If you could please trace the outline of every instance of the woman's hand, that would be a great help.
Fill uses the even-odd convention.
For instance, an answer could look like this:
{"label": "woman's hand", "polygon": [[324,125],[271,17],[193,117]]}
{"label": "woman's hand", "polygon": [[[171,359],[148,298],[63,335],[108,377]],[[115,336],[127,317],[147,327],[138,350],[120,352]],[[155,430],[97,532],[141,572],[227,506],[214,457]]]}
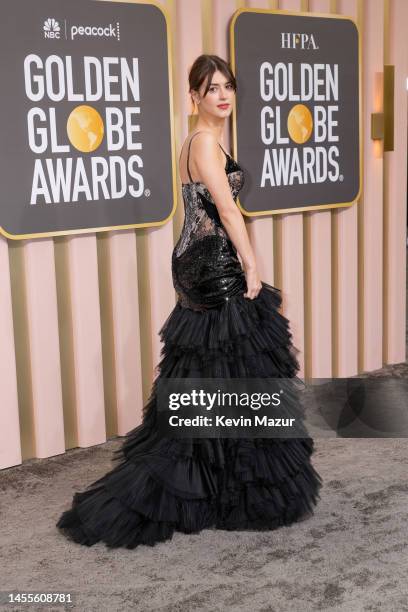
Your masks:
{"label": "woman's hand", "polygon": [[256,267],[250,267],[248,268],[244,268],[247,286],[247,293],[244,294],[244,297],[251,299],[255,299],[259,293],[262,288],[262,284]]}

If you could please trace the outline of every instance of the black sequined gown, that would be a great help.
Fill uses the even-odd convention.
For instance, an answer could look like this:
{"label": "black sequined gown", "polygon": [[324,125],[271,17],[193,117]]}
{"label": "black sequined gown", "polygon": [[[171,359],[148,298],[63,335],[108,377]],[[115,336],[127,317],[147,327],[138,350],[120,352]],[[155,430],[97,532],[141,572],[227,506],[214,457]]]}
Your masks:
{"label": "black sequined gown", "polygon": [[[192,181],[187,162],[191,182],[182,186],[185,209],[184,227],[172,254],[172,273],[178,301],[159,332],[163,345],[158,371],[149,400],[143,410],[143,423],[127,433],[119,449],[114,452],[115,467],[83,491],[75,493],[71,508],[63,512],[56,525],[65,535],[76,542],[89,546],[101,540],[110,548],[119,547],[134,548],[140,544],[151,545],[171,538],[174,532],[194,533],[210,527],[229,530],[271,530],[311,516],[323,481],[310,462],[314,447],[312,438],[239,439],[219,438],[173,439],[160,437],[155,426],[157,381],[162,377],[295,377],[299,367],[288,321],[278,310],[281,303],[280,290],[264,282],[258,297],[254,301],[244,297],[246,282],[236,251],[223,226],[210,193],[202,183]],[[244,173],[235,160],[223,151],[227,157],[226,170],[234,201],[244,183]]]}

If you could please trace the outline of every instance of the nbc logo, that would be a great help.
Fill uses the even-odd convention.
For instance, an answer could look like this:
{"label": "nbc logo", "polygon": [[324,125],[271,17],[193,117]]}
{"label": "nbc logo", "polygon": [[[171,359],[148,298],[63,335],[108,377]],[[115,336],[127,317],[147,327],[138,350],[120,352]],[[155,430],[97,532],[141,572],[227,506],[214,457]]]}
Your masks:
{"label": "nbc logo", "polygon": [[53,18],[49,18],[45,20],[43,28],[44,32],[44,36],[45,38],[54,39],[59,39],[60,37],[60,29],[59,22]]}

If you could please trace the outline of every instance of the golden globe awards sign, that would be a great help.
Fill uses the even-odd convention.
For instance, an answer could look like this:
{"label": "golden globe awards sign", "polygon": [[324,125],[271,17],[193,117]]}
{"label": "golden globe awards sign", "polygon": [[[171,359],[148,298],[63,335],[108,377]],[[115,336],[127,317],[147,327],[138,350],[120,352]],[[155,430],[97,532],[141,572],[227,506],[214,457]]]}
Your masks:
{"label": "golden globe awards sign", "polygon": [[361,169],[362,155],[359,33],[355,23],[350,18],[336,18],[332,16],[256,9],[241,9],[235,14],[231,24],[232,63],[237,79],[236,114],[234,118],[234,133],[235,153],[246,174],[245,184],[240,194],[239,205],[244,214],[253,215],[310,210],[350,205],[358,198],[361,188]]}
{"label": "golden globe awards sign", "polygon": [[0,66],[2,89],[0,101],[1,152],[0,175],[0,230],[10,239],[155,225],[166,222],[175,210],[175,188],[168,27],[163,11],[155,4],[113,3],[86,0],[71,2],[64,0],[14,0],[3,5],[0,27]]}

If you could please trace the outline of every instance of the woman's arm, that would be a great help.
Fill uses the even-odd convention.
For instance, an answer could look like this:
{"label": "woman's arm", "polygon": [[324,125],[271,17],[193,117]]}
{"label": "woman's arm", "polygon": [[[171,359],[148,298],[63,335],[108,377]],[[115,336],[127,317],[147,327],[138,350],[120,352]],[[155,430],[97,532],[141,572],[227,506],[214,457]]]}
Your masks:
{"label": "woman's arm", "polygon": [[[246,277],[248,292],[244,295],[252,299],[257,296],[262,286],[258,273],[255,256],[249,238],[243,217],[232,197],[230,187],[224,166],[219,157],[220,149],[216,139],[213,135],[207,132],[201,132],[194,137],[194,142],[191,143],[191,151],[193,167],[197,169],[195,173],[208,189],[218,210],[221,221],[241,258]],[[194,154],[192,152],[194,144]]]}

